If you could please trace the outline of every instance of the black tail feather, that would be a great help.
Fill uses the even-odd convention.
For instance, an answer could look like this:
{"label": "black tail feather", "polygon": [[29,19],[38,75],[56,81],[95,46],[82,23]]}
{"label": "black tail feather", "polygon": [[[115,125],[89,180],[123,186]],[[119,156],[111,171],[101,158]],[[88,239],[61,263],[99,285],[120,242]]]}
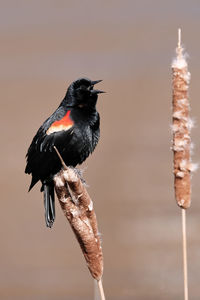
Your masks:
{"label": "black tail feather", "polygon": [[53,183],[43,183],[44,193],[44,198],[45,216],[46,226],[51,228],[53,225],[55,218],[55,202],[54,187]]}
{"label": "black tail feather", "polygon": [[29,188],[28,193],[33,187],[33,186],[40,180],[36,177],[32,176],[32,180],[30,185]]}

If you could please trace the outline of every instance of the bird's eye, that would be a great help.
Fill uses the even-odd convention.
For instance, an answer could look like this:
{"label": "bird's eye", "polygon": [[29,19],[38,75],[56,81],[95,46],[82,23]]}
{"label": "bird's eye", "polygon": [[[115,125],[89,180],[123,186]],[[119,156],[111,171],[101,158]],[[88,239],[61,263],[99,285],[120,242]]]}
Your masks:
{"label": "bird's eye", "polygon": [[79,90],[80,90],[84,91],[93,89],[93,87],[89,86],[89,87],[85,85],[81,85],[79,88]]}

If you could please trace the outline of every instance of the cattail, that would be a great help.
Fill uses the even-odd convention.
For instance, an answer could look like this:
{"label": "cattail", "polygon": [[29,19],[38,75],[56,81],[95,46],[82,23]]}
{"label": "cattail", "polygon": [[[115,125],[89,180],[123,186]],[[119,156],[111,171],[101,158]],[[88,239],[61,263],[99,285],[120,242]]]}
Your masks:
{"label": "cattail", "polygon": [[186,224],[186,209],[190,207],[191,203],[191,172],[197,170],[197,165],[191,163],[191,154],[192,146],[190,132],[193,126],[193,122],[189,116],[190,106],[188,93],[190,78],[187,62],[183,53],[183,49],[181,45],[181,31],[179,28],[178,35],[178,45],[176,49],[177,55],[172,64],[172,68],[173,100],[173,123],[172,127],[173,135],[173,144],[172,149],[174,153],[174,182],[175,196],[178,206],[181,207],[182,215],[182,228],[183,250],[183,265],[184,287],[184,299],[188,300],[188,278],[187,255],[187,247]]}
{"label": "cattail", "polygon": [[177,203],[180,207],[185,209],[189,207],[191,202],[191,175],[190,175],[192,167],[190,154],[191,148],[191,143],[190,132],[192,125],[191,119],[189,117],[190,104],[189,103],[188,91],[190,78],[190,73],[188,72],[188,68],[187,63],[183,54],[183,49],[180,42],[180,29],[179,32],[179,40],[177,50],[176,48],[177,55],[172,64],[172,71],[173,77],[172,81],[173,85],[173,123],[172,127],[173,135],[173,147],[172,147],[174,154],[174,180],[175,196]]}
{"label": "cattail", "polygon": [[63,165],[63,169],[58,174],[54,176],[54,184],[57,196],[62,209],[71,226],[72,229],[78,241],[90,272],[93,278],[97,281],[102,300],[105,300],[102,283],[103,267],[103,257],[100,236],[98,230],[96,215],[94,210],[93,203],[85,187],[77,173],[74,169],[66,166],[56,147],[54,147]]}

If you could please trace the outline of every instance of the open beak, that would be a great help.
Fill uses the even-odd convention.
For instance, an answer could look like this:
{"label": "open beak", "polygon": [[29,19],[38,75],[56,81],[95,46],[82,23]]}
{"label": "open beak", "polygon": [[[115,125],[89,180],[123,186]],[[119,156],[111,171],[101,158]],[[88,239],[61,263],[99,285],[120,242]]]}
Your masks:
{"label": "open beak", "polygon": [[102,81],[103,80],[95,80],[97,81],[92,81],[91,84],[93,86],[98,83]]}
{"label": "open beak", "polygon": [[104,91],[98,90],[91,90],[91,92],[90,90],[91,94],[95,94],[106,93]]}
{"label": "open beak", "polygon": [[[93,88],[90,92],[92,93],[90,94],[96,94],[105,93],[105,92],[100,90],[96,90],[94,89],[93,91]],[[92,87],[98,83],[102,81],[103,80],[95,80],[97,81],[92,81],[91,84]]]}

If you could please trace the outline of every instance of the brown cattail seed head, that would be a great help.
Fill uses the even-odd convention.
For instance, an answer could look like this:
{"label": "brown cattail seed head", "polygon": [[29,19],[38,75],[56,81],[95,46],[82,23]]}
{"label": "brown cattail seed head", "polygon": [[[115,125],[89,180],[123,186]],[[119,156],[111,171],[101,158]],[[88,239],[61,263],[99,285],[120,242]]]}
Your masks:
{"label": "brown cattail seed head", "polygon": [[183,208],[189,208],[191,201],[191,159],[190,155],[191,145],[190,131],[192,126],[192,123],[189,117],[189,112],[190,106],[189,101],[188,92],[190,77],[190,73],[188,72],[188,68],[187,63],[183,54],[183,49],[180,44],[180,39],[176,50],[177,54],[176,58],[172,64],[172,69],[173,99],[173,123],[172,127],[173,135],[173,147],[172,147],[174,154],[174,179],[175,197],[178,205]]}
{"label": "brown cattail seed head", "polygon": [[56,192],[62,209],[69,222],[81,248],[90,272],[94,279],[100,280],[103,274],[103,256],[100,237],[98,231],[96,215],[93,207],[93,203],[84,185],[73,169],[66,167],[61,172],[54,176],[54,183]]}

